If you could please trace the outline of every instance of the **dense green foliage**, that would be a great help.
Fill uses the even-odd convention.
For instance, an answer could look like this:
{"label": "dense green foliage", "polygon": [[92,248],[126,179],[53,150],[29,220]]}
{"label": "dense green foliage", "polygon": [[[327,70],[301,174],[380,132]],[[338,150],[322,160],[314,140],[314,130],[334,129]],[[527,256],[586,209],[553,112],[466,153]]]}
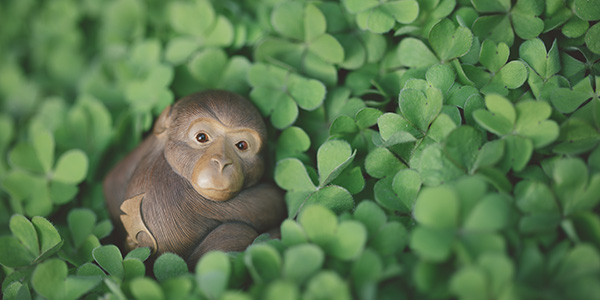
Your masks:
{"label": "dense green foliage", "polygon": [[[233,0],[207,1],[107,0],[4,0],[0,2],[0,280],[4,299],[75,299],[83,297],[113,299],[349,299],[600,299],[600,48],[600,3],[596,0],[346,0],[339,1]],[[150,265],[148,248],[122,253],[110,234],[113,228],[104,205],[101,182],[108,169],[141,141],[162,109],[183,95],[210,88],[229,89],[252,99],[267,121],[270,133],[269,175],[286,193],[289,217],[281,226],[282,240],[261,236],[243,253],[211,252],[192,270],[175,254],[165,254]]]}

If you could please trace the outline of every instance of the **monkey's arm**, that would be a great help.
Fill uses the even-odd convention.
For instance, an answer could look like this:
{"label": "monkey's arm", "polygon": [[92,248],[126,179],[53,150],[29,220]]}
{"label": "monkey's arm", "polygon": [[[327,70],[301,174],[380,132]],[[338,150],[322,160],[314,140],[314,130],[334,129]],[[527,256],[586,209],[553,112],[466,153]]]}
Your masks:
{"label": "monkey's arm", "polygon": [[134,172],[143,158],[152,150],[156,143],[156,139],[153,135],[144,140],[141,144],[116,165],[107,175],[103,183],[103,188],[110,214],[116,219],[120,214],[120,207],[125,199],[128,184],[130,181]]}
{"label": "monkey's arm", "polygon": [[193,267],[201,256],[212,250],[219,250],[227,252],[234,251],[244,251],[254,240],[259,234],[254,229],[248,225],[243,223],[225,223],[212,230],[192,252],[190,256],[188,257],[187,262]]}
{"label": "monkey's arm", "polygon": [[209,218],[225,222],[242,222],[251,226],[260,233],[265,232],[279,225],[287,216],[286,207],[283,192],[273,185],[265,183],[262,183],[246,189],[241,192],[236,197],[224,202],[213,202],[212,209],[205,210],[205,215]]}

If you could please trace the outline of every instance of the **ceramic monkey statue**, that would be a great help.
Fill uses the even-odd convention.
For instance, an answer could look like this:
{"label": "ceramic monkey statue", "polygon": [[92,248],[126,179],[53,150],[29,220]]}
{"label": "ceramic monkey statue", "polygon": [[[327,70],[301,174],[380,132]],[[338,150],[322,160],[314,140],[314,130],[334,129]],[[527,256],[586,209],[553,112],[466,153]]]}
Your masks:
{"label": "ceramic monkey statue", "polygon": [[271,184],[261,182],[264,169],[263,151],[266,145],[266,127],[258,111],[248,100],[234,93],[223,91],[206,91],[185,97],[163,111],[154,125],[152,134],[110,171],[104,181],[104,191],[108,208],[114,222],[126,232],[126,248],[149,246],[155,253],[174,252],[193,264],[209,250],[242,251],[260,234],[276,228],[287,215],[282,192]]}

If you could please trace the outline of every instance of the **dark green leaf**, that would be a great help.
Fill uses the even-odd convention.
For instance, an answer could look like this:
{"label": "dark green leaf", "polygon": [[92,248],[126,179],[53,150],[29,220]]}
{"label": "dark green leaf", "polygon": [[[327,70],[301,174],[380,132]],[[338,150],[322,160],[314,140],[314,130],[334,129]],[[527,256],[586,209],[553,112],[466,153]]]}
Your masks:
{"label": "dark green leaf", "polygon": [[285,278],[290,279],[300,284],[301,284],[320,269],[321,269],[325,258],[323,251],[318,247],[312,244],[301,244],[287,249],[284,254],[283,275]]}
{"label": "dark green leaf", "polygon": [[57,259],[51,259],[38,265],[34,271],[32,277],[32,281],[33,287],[37,293],[49,299],[66,299],[67,293],[64,282],[67,276],[67,266],[64,261]]}
{"label": "dark green leaf", "polygon": [[32,223],[25,217],[21,215],[13,215],[10,220],[9,226],[12,233],[21,243],[30,254],[37,256],[40,254],[40,250],[37,233]]}
{"label": "dark green leaf", "polygon": [[282,258],[275,248],[263,243],[264,244],[255,244],[248,248],[244,257],[244,261],[252,278],[257,282],[266,283],[274,280],[281,276],[282,262]]}
{"label": "dark green leaf", "polygon": [[155,262],[153,268],[154,274],[159,281],[164,281],[188,273],[188,268],[186,262],[179,256],[175,254],[171,253],[163,253]]}
{"label": "dark green leaf", "polygon": [[123,260],[120,250],[116,246],[112,245],[106,245],[94,249],[92,253],[93,257],[100,266],[110,274],[118,278],[123,278],[124,272],[122,260]]}

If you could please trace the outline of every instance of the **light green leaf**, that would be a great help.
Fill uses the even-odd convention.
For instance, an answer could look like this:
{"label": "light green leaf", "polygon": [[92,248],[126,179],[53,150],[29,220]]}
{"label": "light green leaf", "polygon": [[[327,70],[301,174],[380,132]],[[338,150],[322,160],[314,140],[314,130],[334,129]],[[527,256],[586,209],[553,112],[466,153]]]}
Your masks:
{"label": "light green leaf", "polygon": [[85,153],[80,150],[76,149],[74,150],[70,150],[61,155],[57,163],[53,174],[52,179],[66,183],[76,184],[82,181],[86,177],[88,168],[88,159]]}
{"label": "light green leaf", "polygon": [[194,56],[187,65],[192,76],[206,86],[216,86],[220,79],[227,62],[227,55],[223,50],[216,48],[210,48],[199,52]]}
{"label": "light green leaf", "polygon": [[268,244],[263,243],[253,245],[247,249],[244,258],[245,264],[251,276],[256,282],[267,283],[280,277],[282,268],[282,259],[278,251]]}
{"label": "light green leaf", "polygon": [[288,158],[278,162],[275,168],[274,178],[277,184],[283,189],[291,191],[314,191],[316,188],[309,176],[304,165],[298,159],[292,158]]}
{"label": "light green leaf", "polygon": [[311,144],[310,139],[308,135],[302,128],[293,126],[289,127],[282,131],[277,141],[277,155],[278,161],[289,156],[295,156],[308,150]]}
{"label": "light green leaf", "polygon": [[198,42],[192,38],[186,37],[174,37],[167,42],[166,49],[165,57],[168,62],[175,64],[180,64],[186,61],[191,55],[198,47]]}
{"label": "light green leaf", "polygon": [[326,30],[326,26],[327,26],[325,17],[321,11],[314,5],[310,4],[305,7],[304,12],[304,18],[303,22],[304,28],[304,41],[313,41],[316,37],[323,36]]}
{"label": "light green leaf", "polygon": [[417,128],[423,132],[427,131],[429,126],[441,111],[443,103],[443,99],[440,89],[431,87],[424,92],[414,89],[403,89],[400,94],[399,99],[399,104],[401,112],[406,119]]}
{"label": "light green leaf", "polygon": [[487,277],[485,272],[476,266],[468,266],[461,269],[452,276],[450,283],[450,288],[453,294],[457,296],[461,299],[480,299],[484,298],[488,295],[487,284]]}
{"label": "light green leaf", "polygon": [[473,113],[474,118],[480,126],[493,133],[500,136],[508,134],[512,131],[516,118],[516,112],[512,103],[502,96],[496,95],[486,95],[485,100],[486,106],[489,110],[478,110]]}
{"label": "light green leaf", "polygon": [[204,34],[204,32],[215,20],[216,16],[213,7],[209,1],[201,0],[194,3],[189,3],[177,2],[169,3],[167,9],[170,25],[178,32],[196,36],[200,36]]}
{"label": "light green leaf", "polygon": [[472,231],[488,231],[501,230],[508,224],[510,211],[509,202],[506,198],[498,194],[490,194],[484,198],[477,204],[466,218],[463,228]]}
{"label": "light green leaf", "polygon": [[414,217],[420,224],[435,228],[444,229],[457,227],[459,214],[460,210],[459,201],[455,191],[451,188],[447,186],[440,186],[436,187],[429,187],[422,190],[417,198],[414,209]]}
{"label": "light green leaf", "polygon": [[512,61],[502,67],[493,79],[501,81],[505,88],[514,89],[519,87],[523,85],[527,79],[528,74],[525,66],[522,62],[518,61]]}
{"label": "light green leaf", "polygon": [[481,50],[479,60],[487,69],[494,73],[499,71],[506,63],[508,59],[510,52],[509,48],[506,43],[500,43],[496,44],[493,40],[485,39],[481,45]]}
{"label": "light green leaf", "polygon": [[402,65],[413,68],[419,68],[428,67],[437,63],[440,63],[438,59],[431,51],[422,41],[415,38],[404,38],[400,43],[397,51],[397,55],[399,60]]}
{"label": "light green leaf", "polygon": [[320,81],[312,79],[305,79],[300,77],[296,77],[293,81],[292,79],[289,86],[289,91],[291,95],[294,99],[298,106],[306,110],[313,110],[321,106],[325,98],[326,90],[324,85]]}
{"label": "light green leaf", "polygon": [[420,161],[415,167],[414,158],[411,162],[411,167],[417,169],[424,185],[435,186],[456,178],[464,174],[464,171],[459,168],[444,155],[442,146],[438,144],[432,144],[425,147],[421,154]]}
{"label": "light green leaf", "polygon": [[349,12],[354,14],[368,9],[376,6],[379,4],[377,0],[342,0],[342,4],[343,3],[345,7]]}
{"label": "light green leaf", "polygon": [[160,300],[165,299],[164,294],[161,288],[156,281],[150,279],[145,277],[139,277],[131,280],[130,285],[131,292],[136,299],[141,300]]}
{"label": "light green leaf", "polygon": [[34,290],[38,293],[46,298],[53,300],[56,299],[66,299],[65,279],[66,279],[68,270],[65,262],[59,259],[54,258],[46,261],[37,266],[34,271],[31,279]]}
{"label": "light green leaf", "polygon": [[283,244],[289,247],[306,243],[307,242],[307,238],[301,226],[296,222],[290,219],[285,219],[280,228],[281,232],[281,240]]}
{"label": "light green leaf", "polygon": [[338,213],[352,209],[354,206],[354,201],[352,195],[345,189],[339,186],[333,185],[328,185],[328,186],[321,188],[311,195],[307,200],[307,204],[319,204],[324,206]]}
{"label": "light green leaf", "polygon": [[46,253],[52,250],[57,251],[62,244],[62,239],[55,227],[46,219],[40,216],[35,216],[31,220],[37,232],[40,248],[42,254]]}
{"label": "light green leaf", "polygon": [[101,279],[100,277],[89,277],[69,276],[64,283],[64,286],[66,291],[66,295],[65,299],[79,299],[95,287],[100,283]]}
{"label": "light green leaf", "polygon": [[388,176],[392,176],[396,174],[399,170],[405,168],[405,165],[391,152],[386,148],[376,148],[368,154],[365,160],[365,169],[368,174],[376,178],[382,178]]}
{"label": "light green leaf", "polygon": [[529,40],[537,37],[543,32],[544,28],[544,21],[541,19],[527,12],[523,12],[519,10],[517,5],[511,12],[513,26],[515,31],[516,35],[523,39]]}
{"label": "light green leaf", "polygon": [[359,221],[365,225],[369,236],[374,236],[379,230],[387,221],[387,217],[385,213],[381,207],[372,201],[368,200],[364,200],[359,203],[355,210],[353,215],[355,219]]}
{"label": "light green leaf", "polygon": [[473,33],[482,40],[489,39],[493,40],[497,43],[506,43],[509,47],[513,45],[514,39],[514,33],[511,25],[510,18],[506,15],[500,14],[498,15],[485,15],[477,18],[472,26]]}
{"label": "light green leaf", "polygon": [[283,95],[276,104],[271,115],[271,121],[274,126],[279,129],[283,129],[293,124],[296,120],[298,116],[298,107],[294,101],[287,95]]}
{"label": "light green leaf", "polygon": [[523,170],[529,161],[532,155],[533,151],[533,144],[530,139],[515,135],[509,135],[504,138],[506,147],[505,151],[505,155],[503,159],[500,164],[507,170],[511,168],[515,171],[519,171]]}
{"label": "light green leaf", "polygon": [[37,256],[40,254],[40,251],[37,233],[32,223],[25,217],[21,215],[13,215],[10,219],[9,227],[13,235],[23,244],[30,254]]}
{"label": "light green leaf", "polygon": [[558,53],[558,47],[555,40],[550,50],[546,53],[546,48],[543,42],[539,39],[532,39],[522,43],[519,48],[519,55],[535,72],[543,78],[547,79],[558,72],[561,68]]}
{"label": "light green leaf", "polygon": [[356,152],[352,152],[351,146],[346,142],[342,140],[329,140],[319,147],[317,154],[317,163],[319,174],[319,186],[322,187],[330,182],[339,175],[344,168],[348,166],[352,161]]}
{"label": "light green leaf", "polygon": [[271,22],[276,31],[282,35],[289,38],[301,41],[305,39],[303,13],[304,9],[303,4],[296,2],[283,2],[276,6],[271,15]]}
{"label": "light green leaf", "polygon": [[435,87],[440,89],[445,96],[448,91],[453,85],[455,81],[456,76],[452,68],[446,65],[439,64],[431,67],[427,70],[426,77],[428,83]]}
{"label": "light green leaf", "polygon": [[470,126],[460,126],[451,132],[446,139],[445,148],[445,152],[450,159],[451,160],[464,170],[468,172],[472,170],[478,155],[478,151],[482,143],[482,136],[477,130]]}
{"label": "light green leaf", "polygon": [[350,220],[339,223],[335,238],[328,249],[328,253],[337,258],[343,260],[351,260],[355,259],[363,252],[367,239],[367,231],[365,227],[361,222]]}
{"label": "light green leaf", "polygon": [[231,23],[226,17],[222,16],[218,16],[216,21],[211,28],[211,30],[207,32],[202,42],[203,46],[209,47],[212,46],[219,47],[223,47],[231,45],[233,41],[234,37],[234,29]]}
{"label": "light green leaf", "polygon": [[127,253],[124,259],[137,259],[143,262],[144,261],[150,256],[150,249],[147,247],[140,247],[132,250]]}
{"label": "light green leaf", "polygon": [[398,1],[392,1],[382,4],[382,8],[392,15],[397,22],[404,24],[408,24],[413,22],[418,17],[419,13],[419,4],[414,0],[400,0]]}
{"label": "light green leaf", "polygon": [[316,244],[320,246],[325,246],[333,239],[338,226],[336,215],[330,210],[320,205],[309,205],[301,213],[298,219],[309,239]]}
{"label": "light green leaf", "polygon": [[322,59],[328,62],[332,63],[341,64],[344,60],[344,49],[340,43],[331,35],[327,34],[323,34],[314,39],[310,41],[309,48],[313,53]]}
{"label": "light green leaf", "polygon": [[374,33],[384,33],[392,29],[396,21],[395,22],[395,17],[391,16],[381,5],[376,7],[358,14],[356,20],[359,27],[364,30],[369,30]]}
{"label": "light green leaf", "polygon": [[441,262],[445,260],[449,257],[454,239],[453,233],[426,227],[418,226],[411,231],[410,242],[410,247],[416,254],[424,259],[434,262]]}
{"label": "light green leaf", "polygon": [[42,164],[37,156],[35,148],[30,144],[21,142],[11,149],[8,156],[8,160],[11,166],[23,169],[28,171],[32,171],[36,173],[44,173],[44,168]]}
{"label": "light green leaf", "polygon": [[123,259],[120,250],[114,245],[105,245],[94,249],[92,253],[93,257],[100,266],[110,274],[118,278],[123,278],[124,274],[123,263],[122,264]]}
{"label": "light green leaf", "polygon": [[45,174],[51,170],[54,160],[54,152],[55,144],[53,136],[51,132],[47,130],[35,130],[31,136],[33,147],[42,166]]}
{"label": "light green leaf", "polygon": [[468,52],[471,47],[473,37],[471,32],[468,28],[460,26],[458,28],[448,19],[444,19],[433,27],[429,33],[429,41],[433,49],[441,60],[445,62],[464,55]]}
{"label": "light green leaf", "polygon": [[219,251],[213,251],[208,253],[201,258],[196,266],[196,280],[202,294],[211,299],[216,299],[220,297],[226,289],[228,285],[228,281],[231,273],[231,265],[227,254]]}
{"label": "light green leaf", "polygon": [[517,103],[516,107],[518,118],[514,128],[518,133],[531,139],[535,148],[540,148],[545,146],[554,141],[559,136],[559,127],[554,121],[546,120],[550,115],[552,110],[550,105],[545,102],[529,100]]}
{"label": "light green leaf", "polygon": [[10,236],[0,236],[0,264],[4,265],[4,266],[13,268],[18,267],[23,267],[28,265],[32,263],[36,256],[26,249],[23,245],[17,238]]}
{"label": "light green leaf", "polygon": [[420,190],[422,184],[421,179],[419,175],[415,170],[409,169],[403,169],[398,172],[394,177],[392,185],[393,190],[400,200],[406,207],[408,210],[412,210],[418,194]]}

